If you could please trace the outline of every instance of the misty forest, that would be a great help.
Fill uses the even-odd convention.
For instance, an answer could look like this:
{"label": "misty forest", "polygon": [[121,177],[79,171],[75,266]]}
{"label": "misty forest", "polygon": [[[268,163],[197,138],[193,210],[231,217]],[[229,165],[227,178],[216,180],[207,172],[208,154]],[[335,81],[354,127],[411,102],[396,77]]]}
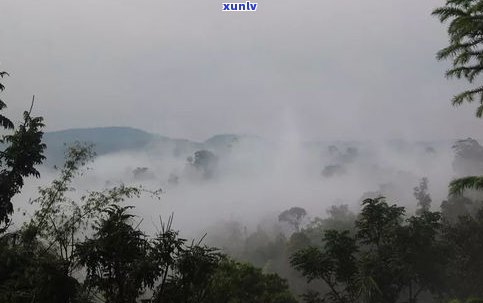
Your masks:
{"label": "misty forest", "polygon": [[[273,75],[268,67],[251,65],[233,55],[228,69],[208,55],[198,61],[189,54],[214,51],[207,31],[222,31],[213,26],[219,18],[240,31],[244,22],[278,22],[266,13],[271,9],[282,15],[287,3],[260,3],[257,12],[213,17],[191,23],[189,32],[180,24],[178,39],[168,29],[161,35],[174,46],[166,46],[166,68],[141,58],[160,59],[147,50],[158,43],[130,28],[121,34],[100,38],[93,28],[85,35],[88,22],[60,5],[32,11],[18,1],[2,0],[0,14],[10,24],[0,23],[1,57],[0,90],[0,303],[157,303],[472,303],[483,302],[483,144],[480,135],[483,105],[483,0],[435,0],[418,12],[421,1],[394,1],[395,8],[372,0],[367,2],[378,18],[351,17],[353,12],[370,13],[358,4],[341,1],[333,10],[349,15],[332,18],[321,11],[290,12],[303,21],[288,20],[286,44],[304,42],[301,46],[282,48],[273,53]],[[41,13],[66,23],[48,27],[55,32],[50,43],[55,52],[46,62],[32,64],[40,40],[25,34],[25,24],[33,31],[50,20],[21,24],[15,13],[25,18]],[[265,115],[262,97],[273,98],[272,89],[292,100],[294,107],[283,109],[273,133],[262,131],[276,111]],[[250,44],[243,36],[257,35],[249,25],[230,41],[238,48],[257,48],[261,57],[269,46],[278,43],[280,33],[269,26],[258,31],[267,34],[265,44]],[[156,88],[172,92],[180,112],[189,117],[191,123],[169,120],[176,112],[167,104],[154,108],[141,102]],[[331,60],[339,54],[354,71],[343,77],[335,71],[325,87],[317,85],[318,61],[331,72]],[[226,79],[236,72],[273,77],[263,90],[255,80],[230,86]],[[150,16],[143,2],[120,1],[135,18],[143,10],[138,26],[147,29]],[[90,15],[101,31],[115,30],[114,12],[109,16]],[[97,55],[105,45],[131,39],[130,49],[115,50],[109,56]],[[81,65],[68,65],[85,57],[101,67],[85,75]],[[199,85],[215,87],[211,95],[195,84],[197,75],[189,74],[188,65],[200,69]],[[139,49],[136,61],[117,62],[121,55]],[[336,22],[331,29],[322,29],[317,14]],[[63,38],[64,32],[93,43],[88,46]],[[364,58],[350,59],[351,54],[367,51],[367,62],[377,64],[368,69]],[[167,82],[153,76],[158,67],[168,69]],[[174,14],[192,13],[185,5],[176,13],[171,3],[163,8]],[[431,30],[440,34],[440,47],[434,48]],[[201,36],[194,47],[181,38],[182,34],[190,38]],[[164,27],[175,21],[163,16],[156,19]],[[406,44],[415,62],[400,55]],[[414,83],[400,81],[411,68]],[[191,92],[198,103],[181,103]],[[318,91],[334,93],[330,100],[320,98]],[[325,48],[315,47],[319,29]],[[242,98],[259,100],[238,108]],[[217,105],[208,99],[220,97],[227,105]],[[89,14],[89,5],[79,8],[78,15]],[[251,91],[236,91],[243,85],[254,85]],[[159,121],[169,121],[160,128],[148,127]],[[358,108],[350,108],[354,98],[362,100]],[[338,45],[357,46],[329,52]],[[343,26],[342,19],[362,23]],[[309,39],[300,23],[313,31]],[[385,32],[392,24],[401,24],[395,31]],[[317,98],[312,108],[303,99]],[[303,63],[302,53],[310,56],[311,63]],[[351,32],[367,37],[347,39]],[[310,108],[304,115],[297,102]],[[50,103],[45,99],[60,97],[64,100]],[[102,102],[111,98],[115,101],[103,107]],[[105,109],[104,120],[95,122]],[[382,56],[381,47],[392,54]],[[62,62],[49,67],[50,60]],[[184,85],[173,80],[180,76]],[[334,114],[337,107],[345,114]]]}

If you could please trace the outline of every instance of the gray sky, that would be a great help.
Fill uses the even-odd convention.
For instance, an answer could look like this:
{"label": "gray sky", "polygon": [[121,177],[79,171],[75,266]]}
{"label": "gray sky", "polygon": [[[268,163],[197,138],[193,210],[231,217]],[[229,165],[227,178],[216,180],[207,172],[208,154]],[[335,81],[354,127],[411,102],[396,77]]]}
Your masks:
{"label": "gray sky", "polygon": [[110,126],[133,126],[165,135],[201,140],[217,133],[246,133],[277,137],[288,129],[296,132],[304,139],[383,139],[392,137],[410,139],[434,139],[479,136],[483,121],[474,118],[475,105],[466,105],[456,109],[450,105],[450,98],[465,86],[463,82],[445,80],[443,73],[450,62],[436,62],[434,53],[448,42],[444,27],[430,15],[431,10],[444,2],[433,0],[290,0],[260,0],[257,13],[227,13],[221,11],[222,0],[0,0],[0,68],[11,73],[3,98],[9,106],[8,114],[18,114],[29,105],[31,94],[37,94],[36,112],[45,116],[49,130],[79,127]]}

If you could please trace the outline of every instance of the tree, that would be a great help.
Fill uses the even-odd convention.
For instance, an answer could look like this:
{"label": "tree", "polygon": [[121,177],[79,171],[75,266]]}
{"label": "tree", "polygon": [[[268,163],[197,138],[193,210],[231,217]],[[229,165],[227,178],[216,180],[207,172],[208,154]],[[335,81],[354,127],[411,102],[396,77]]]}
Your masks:
{"label": "tree", "polygon": [[[469,83],[473,83],[483,70],[483,28],[482,24],[483,16],[483,4],[478,0],[446,0],[445,5],[434,10],[432,14],[438,17],[441,22],[449,22],[448,30],[449,40],[449,46],[439,51],[437,55],[437,59],[452,59],[452,63],[453,67],[446,72],[447,77],[465,78]],[[452,101],[453,105],[459,105],[465,102],[473,102],[475,98],[479,98],[479,105],[476,111],[476,116],[481,118],[483,114],[483,86],[477,84],[477,87],[463,92],[453,97]],[[474,176],[454,180],[450,184],[450,195],[459,195],[467,188],[481,190],[483,187],[483,176]]]}
{"label": "tree", "polygon": [[361,276],[373,281],[378,290],[370,293],[370,302],[375,302],[385,303],[396,302],[400,293],[404,287],[404,283],[401,277],[401,271],[404,266],[396,248],[400,244],[397,234],[399,233],[405,212],[404,208],[396,205],[390,205],[382,198],[370,199],[363,201],[363,208],[356,223],[356,227],[357,231],[356,236],[360,244],[364,245],[364,249],[361,254]]}
{"label": "tree", "polygon": [[218,162],[218,158],[213,152],[206,150],[200,150],[195,152],[193,157],[189,156],[187,160],[189,165],[194,168],[201,173],[204,178],[211,178],[214,176],[217,166]]}
{"label": "tree", "polygon": [[465,177],[457,179],[456,179],[450,182],[449,191],[450,195],[452,196],[461,195],[464,191],[466,189],[482,190],[483,188],[483,176],[467,176],[469,177]]}
{"label": "tree", "polygon": [[469,176],[453,180],[450,184],[449,192],[451,196],[461,195],[465,189],[470,189],[481,190],[483,187],[483,176],[470,176],[473,175],[478,175],[483,169],[483,147],[475,140],[471,138],[468,138],[463,140],[458,140],[452,147],[455,153],[455,157],[453,163],[453,169],[457,172],[459,176]]}
{"label": "tree", "polygon": [[463,300],[472,296],[483,297],[483,289],[480,284],[483,279],[483,210],[481,210],[474,216],[462,216],[453,224],[445,224],[442,232],[443,243],[446,249],[446,254],[449,256],[446,268],[446,284],[448,292],[451,297]]}
{"label": "tree", "polygon": [[[20,230],[4,234],[1,238],[0,254],[4,263],[0,263],[0,276],[5,277],[4,284],[6,288],[0,290],[0,301],[13,302],[35,301],[44,302],[88,302],[92,292],[86,289],[76,278],[78,271],[84,269],[79,266],[77,249],[83,240],[81,236],[85,232],[89,233],[93,221],[105,219],[108,209],[127,198],[138,197],[146,190],[136,187],[129,187],[122,185],[101,191],[93,191],[78,199],[70,197],[69,193],[74,190],[71,185],[74,179],[83,173],[83,169],[93,157],[92,147],[77,143],[67,149],[65,164],[60,170],[59,177],[53,180],[49,186],[39,187],[39,197],[31,201],[33,205],[38,207],[30,218]],[[153,195],[157,196],[157,192],[149,192]]]}
{"label": "tree", "polygon": [[452,147],[454,154],[454,159],[452,165],[453,169],[458,176],[464,176],[478,174],[483,170],[483,148],[476,139],[469,138],[456,141]]}
{"label": "tree", "polygon": [[64,262],[64,271],[68,274],[72,273],[74,262],[72,258],[74,245],[78,239],[76,234],[81,227],[87,228],[89,219],[98,214],[99,209],[92,209],[92,202],[81,205],[66,195],[72,190],[71,184],[76,176],[81,173],[81,169],[95,156],[91,146],[83,145],[77,143],[67,149],[65,155],[65,163],[61,170],[58,178],[53,180],[50,186],[39,187],[39,196],[30,202],[33,205],[38,206],[30,220],[23,228],[26,233],[30,234],[30,237],[37,239],[42,239],[47,245],[46,251],[58,255]]}
{"label": "tree", "polygon": [[349,230],[352,234],[354,230],[354,226],[356,219],[356,215],[350,211],[347,204],[342,204],[338,205],[333,205],[329,207],[326,211],[329,216],[323,219],[318,217],[314,218],[303,230],[303,233],[307,235],[310,240],[314,243],[320,243],[321,239],[320,235],[324,233],[327,230],[336,230],[340,231]]}
{"label": "tree", "polygon": [[408,303],[415,303],[423,291],[430,291],[436,294],[441,294],[446,290],[446,286],[444,282],[444,270],[447,259],[447,252],[442,244],[439,240],[440,238],[442,225],[441,220],[441,214],[436,212],[424,211],[420,215],[411,217],[405,220],[407,224],[402,226],[398,236],[397,246],[398,254],[401,258],[404,265],[402,269],[402,275],[404,283],[407,288]]}
{"label": "tree", "polygon": [[[10,221],[9,217],[13,212],[13,206],[12,201],[13,196],[19,193],[24,184],[24,178],[31,176],[39,177],[40,173],[35,168],[35,166],[41,164],[45,157],[43,153],[46,146],[42,142],[43,133],[42,129],[44,126],[42,117],[33,117],[32,114],[33,100],[29,111],[25,111],[23,115],[23,122],[12,134],[2,136],[0,142],[6,146],[4,150],[0,152],[0,224],[5,224],[4,228],[0,228],[0,233],[5,231],[8,227]],[[14,126],[12,122],[4,116],[0,114],[0,124],[4,129],[13,130]],[[6,104],[0,99],[0,111],[6,108]],[[4,72],[0,72],[1,79],[8,73]],[[4,91],[4,85],[0,83],[0,91]]]}
{"label": "tree", "polygon": [[315,280],[321,280],[329,289],[321,296],[315,292],[306,293],[306,302],[323,302],[346,303],[359,302],[382,303],[394,303],[401,299],[402,294],[407,293],[409,303],[417,302],[418,296],[425,290],[441,290],[440,271],[444,255],[436,240],[440,230],[440,217],[439,213],[424,212],[419,216],[411,217],[404,220],[405,208],[394,205],[390,205],[382,198],[363,200],[363,208],[355,225],[355,236],[349,231],[328,230],[324,232],[322,248],[313,246],[299,251],[292,256],[291,264],[305,276],[309,282]]}
{"label": "tree", "polygon": [[[265,266],[268,261],[274,256],[272,250],[270,249],[272,245],[271,239],[267,232],[259,226],[256,231],[250,234],[244,241],[243,258],[245,260],[256,266],[261,267]],[[276,251],[276,253],[281,253],[281,251]]]}
{"label": "tree", "polygon": [[188,246],[186,239],[179,238],[178,233],[171,228],[172,216],[166,224],[162,224],[161,230],[152,241],[152,253],[150,258],[157,268],[157,285],[154,290],[153,302],[184,303],[251,303],[265,302],[270,303],[296,303],[289,291],[287,283],[276,274],[263,274],[262,270],[250,265],[234,261],[222,254],[217,250],[201,244],[201,240],[197,243],[192,242]]}
{"label": "tree", "polygon": [[133,187],[122,185],[99,191],[91,191],[79,198],[72,198],[70,193],[76,190],[71,186],[75,178],[83,174],[86,166],[93,158],[95,154],[91,145],[85,145],[78,142],[67,148],[65,156],[65,162],[57,178],[53,180],[49,186],[39,187],[39,197],[31,201],[32,205],[38,207],[24,229],[47,245],[45,251],[54,254],[62,261],[64,273],[71,276],[77,268],[76,256],[76,245],[84,240],[82,234],[89,230],[94,220],[103,218],[107,214],[106,209],[129,198],[140,198],[142,193],[147,192],[159,199],[159,191],[149,191],[139,187]]}
{"label": "tree", "polygon": [[269,303],[295,303],[297,302],[288,289],[287,282],[275,274],[264,274],[260,269],[256,268],[249,264],[237,262],[224,257],[210,280],[210,287],[205,302],[208,303],[222,303],[226,302],[235,303],[256,303],[260,302]]}
{"label": "tree", "polygon": [[155,271],[157,278],[158,285],[154,293],[154,301],[159,301],[160,303],[165,296],[166,290],[171,279],[169,273],[173,271],[173,269],[176,264],[177,255],[182,250],[186,240],[179,237],[179,233],[171,228],[172,224],[173,215],[171,215],[166,225],[161,222],[161,231],[157,233],[155,237],[151,242],[151,249],[149,255],[149,257],[152,261],[155,267]]}
{"label": "tree", "polygon": [[[438,17],[441,22],[450,22],[447,30],[449,37],[449,46],[439,51],[437,55],[437,59],[452,59],[452,63],[453,67],[446,72],[447,77],[465,78],[469,83],[473,83],[483,70],[483,28],[482,24],[483,18],[483,4],[477,0],[446,0],[445,5],[434,10],[432,14]],[[483,189],[483,176],[473,176],[454,180],[450,184],[450,195],[457,195],[462,193],[466,189],[475,189],[479,190]],[[476,115],[480,119],[483,115],[483,86],[479,85],[477,87],[463,92],[453,97],[452,101],[453,105],[459,105],[465,102],[473,102],[477,96],[480,104],[477,108]]]}
{"label": "tree", "polygon": [[444,220],[451,223],[455,223],[459,217],[470,215],[469,207],[473,206],[473,201],[470,199],[461,195],[452,195],[446,200],[441,203],[441,213]]}
{"label": "tree", "polygon": [[390,205],[382,198],[370,199],[363,202],[363,208],[356,224],[356,237],[361,246],[360,263],[359,267],[361,271],[360,276],[365,279],[369,278],[377,288],[378,292],[372,292],[368,298],[370,302],[397,302],[403,292],[408,292],[408,303],[415,303],[422,291],[437,289],[440,285],[438,270],[441,266],[443,256],[437,240],[440,230],[440,214],[427,211],[421,213],[421,215],[404,219],[405,209],[394,204]]}
{"label": "tree", "polygon": [[[323,281],[329,288],[329,292],[324,295],[322,302],[327,299],[331,302],[342,303],[356,302],[358,296],[357,293],[356,278],[358,272],[355,253],[356,254],[358,250],[355,239],[349,235],[348,231],[341,232],[333,230],[325,231],[323,239],[325,244],[323,250],[315,247],[311,247],[301,250],[293,255],[290,261],[293,267],[302,273],[306,277],[308,282],[319,279]],[[316,296],[313,292],[306,295],[314,301]]]}
{"label": "tree", "polygon": [[426,178],[422,178],[418,187],[415,187],[414,190],[413,194],[416,199],[418,202],[417,203],[418,209],[416,210],[416,214],[419,215],[430,210],[432,200],[428,192],[427,193],[428,187],[428,179]]}
{"label": "tree", "polygon": [[300,226],[303,220],[307,213],[306,213],[305,209],[298,207],[293,207],[287,210],[286,210],[279,214],[278,219],[281,222],[285,222],[292,226],[297,233],[300,229]]}
{"label": "tree", "polygon": [[36,239],[31,237],[28,233],[19,231],[11,234],[5,234],[0,237],[0,302],[21,303],[31,302],[46,303],[63,303],[67,302],[78,303],[86,303],[91,302],[87,298],[82,296],[81,288],[77,280],[65,274],[62,260],[55,255],[47,251],[45,245]]}
{"label": "tree", "polygon": [[[14,127],[14,125],[12,121],[6,117],[0,114],[0,125],[5,129],[13,129]],[[2,110],[6,108],[7,106],[0,98],[0,110]],[[7,72],[3,71],[1,72],[0,73],[0,78],[2,78],[9,75]],[[0,81],[0,92],[3,91],[4,91],[5,87]]]}
{"label": "tree", "polygon": [[[449,22],[447,30],[449,37],[449,45],[438,52],[437,57],[439,60],[446,59],[452,59],[452,63],[453,67],[446,72],[447,77],[465,78],[469,83],[473,83],[483,70],[483,29],[482,25],[483,15],[483,6],[480,0],[447,0],[444,6],[434,10],[432,14],[438,17],[442,23]],[[482,117],[483,113],[483,86],[477,85],[477,87],[463,92],[455,96],[452,100],[453,105],[459,105],[465,102],[473,102],[476,97],[479,97],[480,104],[477,109],[476,114],[477,117]]]}
{"label": "tree", "polygon": [[151,265],[148,260],[149,244],[143,233],[132,226],[130,220],[134,217],[126,212],[132,207],[122,207],[115,204],[105,210],[107,218],[101,220],[95,227],[94,237],[76,245],[76,254],[79,264],[86,267],[87,271],[86,283],[88,287],[94,288],[100,291],[107,303],[134,303],[146,286],[153,285],[156,276]]}
{"label": "tree", "polygon": [[210,280],[217,269],[222,256],[216,249],[201,245],[201,243],[191,243],[191,245],[182,247],[176,251],[174,263],[171,266],[169,276],[164,285],[157,288],[154,302],[181,303],[196,303],[211,302],[207,297],[211,287],[213,287]]}

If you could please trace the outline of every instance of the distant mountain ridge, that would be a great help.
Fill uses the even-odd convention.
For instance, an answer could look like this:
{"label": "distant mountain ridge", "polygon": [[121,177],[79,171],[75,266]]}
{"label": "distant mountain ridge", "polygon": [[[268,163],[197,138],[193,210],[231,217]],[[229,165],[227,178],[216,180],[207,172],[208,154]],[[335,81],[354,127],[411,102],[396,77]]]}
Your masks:
{"label": "distant mountain ridge", "polygon": [[[47,146],[46,154],[47,158],[46,164],[49,165],[62,163],[66,146],[71,145],[76,141],[94,144],[96,154],[99,155],[128,151],[133,151],[150,150],[162,154],[169,154],[176,157],[184,157],[193,153],[197,150],[204,149],[209,149],[219,152],[223,152],[229,149],[242,139],[246,142],[251,142],[251,146],[255,148],[263,146],[267,141],[257,136],[230,134],[223,134],[215,135],[202,142],[198,142],[186,139],[177,139],[155,134],[131,127],[98,127],[94,128],[80,128],[63,130],[50,132],[46,132],[44,136],[44,141]],[[330,145],[334,144],[342,147],[347,146],[362,146],[369,142],[353,141],[311,141],[304,144],[309,148],[320,150],[324,150]],[[389,142],[391,146],[400,149],[404,149],[406,144],[412,145],[415,144],[423,147],[432,146],[436,148],[449,147],[453,144],[449,141],[431,142],[427,142],[421,141],[409,143],[410,142]]]}
{"label": "distant mountain ridge", "polygon": [[44,136],[44,142],[47,146],[46,154],[47,158],[46,164],[56,164],[63,159],[66,147],[76,142],[84,142],[94,144],[96,155],[102,155],[124,151],[128,151],[145,150],[155,146],[162,147],[170,146],[173,150],[174,154],[182,155],[193,152],[198,149],[206,148],[217,150],[227,146],[243,136],[231,134],[216,135],[202,142],[197,142],[186,139],[181,139],[171,138],[155,134],[131,127],[98,127],[94,128],[80,128],[63,130],[50,132],[46,132]]}
{"label": "distant mountain ridge", "polygon": [[47,156],[47,162],[56,162],[63,157],[66,146],[72,145],[76,141],[95,144],[95,150],[98,155],[106,154],[122,150],[136,149],[144,147],[154,140],[155,136],[142,130],[126,127],[103,127],[101,128],[92,128],[72,129],[50,132],[46,132],[44,136],[44,142],[47,146],[46,154]]}

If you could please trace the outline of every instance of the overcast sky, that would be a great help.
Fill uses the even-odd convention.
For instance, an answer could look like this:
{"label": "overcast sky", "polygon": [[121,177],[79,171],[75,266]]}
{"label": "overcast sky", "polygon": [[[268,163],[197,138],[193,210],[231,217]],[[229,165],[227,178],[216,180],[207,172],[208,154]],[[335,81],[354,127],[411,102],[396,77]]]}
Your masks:
{"label": "overcast sky", "polygon": [[474,118],[475,104],[454,108],[450,104],[450,98],[465,86],[463,82],[445,79],[443,74],[450,62],[436,62],[435,53],[447,43],[445,27],[429,14],[444,1],[432,0],[260,0],[258,10],[251,13],[223,13],[221,0],[0,0],[0,69],[8,71],[12,76],[4,81],[7,89],[2,96],[9,106],[8,114],[16,115],[29,106],[31,95],[35,93],[37,101],[35,112],[45,116],[49,130],[79,127],[110,126],[131,126],[169,136],[201,140],[218,133],[241,133],[276,136],[293,127],[304,139],[436,139],[479,136],[483,121]]}

